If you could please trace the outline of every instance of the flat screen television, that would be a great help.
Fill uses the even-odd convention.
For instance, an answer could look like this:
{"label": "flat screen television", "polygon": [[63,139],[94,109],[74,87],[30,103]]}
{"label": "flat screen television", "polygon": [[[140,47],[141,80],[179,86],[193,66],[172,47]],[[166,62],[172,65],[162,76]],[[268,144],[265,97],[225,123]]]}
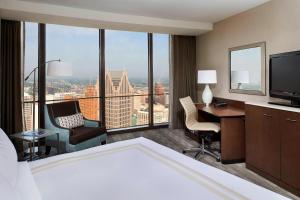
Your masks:
{"label": "flat screen television", "polygon": [[[269,75],[269,82],[270,80],[269,88],[269,92],[271,97],[279,98],[283,99],[290,100],[290,103],[284,105],[296,107],[300,107],[300,50],[295,52],[291,52],[279,54],[272,55],[270,56]],[[283,103],[269,102],[275,104],[281,104]]]}

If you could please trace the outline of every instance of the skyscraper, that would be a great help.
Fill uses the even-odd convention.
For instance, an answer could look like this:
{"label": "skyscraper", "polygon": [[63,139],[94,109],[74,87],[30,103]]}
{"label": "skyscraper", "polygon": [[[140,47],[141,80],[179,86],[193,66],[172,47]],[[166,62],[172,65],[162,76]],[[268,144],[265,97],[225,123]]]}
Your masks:
{"label": "skyscraper", "polygon": [[[31,130],[33,125],[33,112],[32,114],[33,110],[33,103],[24,103],[24,108],[23,106],[24,112],[24,125],[25,125],[24,129],[27,130]],[[32,96],[27,93],[24,93],[24,102],[28,101],[32,101]]]}
{"label": "skyscraper", "polygon": [[154,97],[154,101],[157,103],[161,103],[159,104],[165,105],[165,96],[164,92],[165,94],[164,85],[163,87],[162,83],[158,82],[155,82],[154,89],[155,95]]}
{"label": "skyscraper", "polygon": [[106,116],[106,126],[109,130],[109,128],[116,128],[127,127],[131,126],[132,117],[133,111],[133,96],[134,92],[132,87],[128,79],[128,75],[126,71],[107,71],[105,79],[105,90],[106,98],[105,102],[106,106],[105,110]]}
{"label": "skyscraper", "polygon": [[84,98],[80,99],[79,100],[80,107],[81,111],[86,118],[94,120],[99,120],[99,102],[98,93],[96,85],[88,85],[85,89],[84,94]]}
{"label": "skyscraper", "polygon": [[141,110],[138,111],[137,116],[137,124],[135,125],[142,125],[149,124],[149,112],[148,107],[147,109]]}
{"label": "skyscraper", "polygon": [[[154,123],[161,123],[168,122],[168,114],[169,116],[168,108],[160,104],[154,104],[153,107],[153,115]],[[149,112],[148,107],[147,109],[143,109],[138,111],[137,116],[137,125],[144,125],[149,123]]]}

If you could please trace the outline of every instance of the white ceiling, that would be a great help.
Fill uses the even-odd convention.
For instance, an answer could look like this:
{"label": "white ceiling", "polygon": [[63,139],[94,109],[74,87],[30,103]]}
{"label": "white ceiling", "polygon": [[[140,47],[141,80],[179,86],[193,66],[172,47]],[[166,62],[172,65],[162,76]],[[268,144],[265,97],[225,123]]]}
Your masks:
{"label": "white ceiling", "polygon": [[159,18],[176,20],[193,21],[213,23],[217,22],[226,18],[262,4],[270,0],[21,0],[23,1],[27,1],[57,5],[85,9],[107,12],[122,14],[152,17]]}

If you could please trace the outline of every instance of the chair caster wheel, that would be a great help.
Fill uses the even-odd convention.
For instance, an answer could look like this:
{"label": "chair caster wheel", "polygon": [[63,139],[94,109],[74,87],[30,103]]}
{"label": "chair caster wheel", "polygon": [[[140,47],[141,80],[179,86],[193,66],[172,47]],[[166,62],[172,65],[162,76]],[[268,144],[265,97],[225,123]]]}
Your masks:
{"label": "chair caster wheel", "polygon": [[219,162],[222,160],[219,158],[217,158],[216,161]]}
{"label": "chair caster wheel", "polygon": [[184,150],[181,152],[184,154],[187,152]]}

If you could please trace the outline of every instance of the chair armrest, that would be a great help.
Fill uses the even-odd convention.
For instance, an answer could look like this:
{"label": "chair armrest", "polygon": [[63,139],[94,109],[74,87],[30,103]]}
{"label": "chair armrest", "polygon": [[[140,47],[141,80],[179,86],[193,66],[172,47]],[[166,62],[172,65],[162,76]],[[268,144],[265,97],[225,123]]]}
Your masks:
{"label": "chair armrest", "polygon": [[94,120],[84,119],[84,126],[89,127],[100,127],[101,125],[100,121]]}

